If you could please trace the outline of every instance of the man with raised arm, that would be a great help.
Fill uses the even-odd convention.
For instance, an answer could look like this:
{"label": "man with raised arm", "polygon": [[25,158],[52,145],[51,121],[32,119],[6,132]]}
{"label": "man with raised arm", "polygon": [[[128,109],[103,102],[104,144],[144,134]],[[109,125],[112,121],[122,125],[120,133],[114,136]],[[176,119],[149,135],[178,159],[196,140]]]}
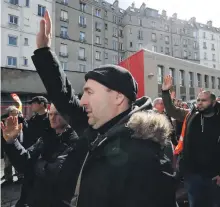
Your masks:
{"label": "man with raised arm", "polygon": [[50,49],[52,25],[48,12],[46,12],[45,17],[41,22],[40,27],[40,31],[37,37],[37,49],[32,58],[35,66],[44,84],[50,98],[58,110],[69,122],[76,131],[87,128],[79,140],[86,140],[88,149],[87,155],[83,157],[84,161],[79,176],[75,193],[70,206],[87,207],[131,207],[135,206],[142,207],[171,207],[175,206],[175,193],[171,163],[165,159],[162,148],[166,143],[169,136],[169,124],[166,118],[159,114],[146,113],[146,110],[152,108],[151,101],[147,96],[136,101],[137,89],[137,84],[131,73],[121,67],[113,65],[105,65],[87,73],[85,76],[84,92],[80,102],[75,95],[70,83],[62,69],[60,64],[56,56]]}

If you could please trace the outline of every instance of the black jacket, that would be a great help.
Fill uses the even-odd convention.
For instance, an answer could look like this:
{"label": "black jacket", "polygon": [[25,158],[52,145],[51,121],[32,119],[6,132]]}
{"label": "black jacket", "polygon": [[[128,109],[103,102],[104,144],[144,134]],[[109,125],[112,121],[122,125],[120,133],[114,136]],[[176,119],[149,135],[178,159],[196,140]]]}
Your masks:
{"label": "black jacket", "polygon": [[[73,194],[79,169],[79,165],[77,168],[77,159],[75,163],[74,161],[77,157],[74,155],[78,138],[77,134],[69,127],[66,131],[59,135],[58,135],[52,130],[47,131],[42,137],[38,139],[36,143],[26,150],[17,140],[12,144],[8,144],[3,140],[6,152],[15,168],[20,172],[24,172],[24,181],[23,185],[24,195],[22,198],[22,204],[26,204],[30,207],[63,207],[68,206],[69,203]],[[71,160],[68,158],[71,157]]]}
{"label": "black jacket", "polygon": [[28,121],[27,119],[27,126],[24,131],[24,140],[23,145],[26,149],[27,148],[33,145],[45,132],[47,130],[50,128],[49,117],[48,118],[48,113],[46,113],[42,115],[37,114],[33,115]]}
{"label": "black jacket", "polygon": [[[88,127],[79,140],[85,140],[89,154],[82,172],[82,178],[78,203],[78,207],[127,207],[132,206],[147,207],[171,207],[175,206],[175,192],[171,165],[169,161],[164,158],[164,154],[160,144],[162,137],[156,135],[156,131],[151,131],[151,122],[145,123],[144,117],[147,112],[142,112],[138,115],[143,127],[141,130],[146,132],[134,138],[133,136],[136,130],[126,127],[127,122],[136,112],[151,108],[150,101],[146,98],[139,100],[136,104],[137,106],[121,114],[97,130],[93,130],[88,126],[86,114],[84,108],[80,107],[79,102],[75,95],[70,83],[61,68],[56,56],[47,47],[36,51],[32,58],[36,68],[42,80],[50,98],[60,113],[68,119],[74,129],[79,130],[83,128]],[[82,155],[83,159],[86,156]]]}
{"label": "black jacket", "polygon": [[[217,102],[214,108],[215,110],[215,115],[216,119],[207,128],[206,121],[204,123],[205,131],[203,134],[202,131],[202,121],[203,115],[194,106],[191,110],[176,107],[174,106],[170,97],[169,91],[162,91],[162,97],[164,102],[165,108],[169,115],[181,122],[183,122],[187,114],[189,114],[187,117],[186,128],[185,135],[183,143],[183,151],[180,156],[181,156],[180,161],[180,171],[184,174],[193,173],[197,173],[202,175],[206,177],[213,177],[220,173],[219,156],[220,158],[220,104]],[[197,132],[201,133],[205,136],[206,136],[202,142]],[[195,157],[196,153],[197,154],[196,159]],[[200,155],[198,155],[199,151]]]}

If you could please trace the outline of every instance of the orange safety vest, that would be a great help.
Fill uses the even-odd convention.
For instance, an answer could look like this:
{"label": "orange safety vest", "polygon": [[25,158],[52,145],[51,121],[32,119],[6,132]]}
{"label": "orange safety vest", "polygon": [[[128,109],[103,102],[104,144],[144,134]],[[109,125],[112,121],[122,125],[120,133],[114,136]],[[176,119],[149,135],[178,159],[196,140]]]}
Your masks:
{"label": "orange safety vest", "polygon": [[177,155],[181,153],[183,149],[183,140],[185,136],[186,131],[186,127],[187,119],[190,113],[188,113],[185,118],[183,124],[180,138],[178,142],[178,144],[175,148],[174,153],[174,155]]}

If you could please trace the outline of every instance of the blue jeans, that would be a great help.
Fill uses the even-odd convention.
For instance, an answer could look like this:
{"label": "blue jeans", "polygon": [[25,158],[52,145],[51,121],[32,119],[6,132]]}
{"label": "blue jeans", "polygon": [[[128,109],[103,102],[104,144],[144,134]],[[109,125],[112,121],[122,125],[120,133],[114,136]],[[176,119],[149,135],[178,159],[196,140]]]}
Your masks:
{"label": "blue jeans", "polygon": [[184,182],[188,195],[188,196],[190,207],[220,207],[220,187],[215,184],[210,178],[205,178],[197,174],[190,174],[185,177],[184,178]]}

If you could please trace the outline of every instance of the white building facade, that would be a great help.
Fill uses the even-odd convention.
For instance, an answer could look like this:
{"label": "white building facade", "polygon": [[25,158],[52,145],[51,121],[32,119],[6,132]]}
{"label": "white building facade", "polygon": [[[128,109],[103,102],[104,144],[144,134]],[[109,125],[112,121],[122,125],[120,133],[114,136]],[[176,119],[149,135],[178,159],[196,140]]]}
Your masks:
{"label": "white building facade", "polygon": [[201,64],[207,67],[219,69],[220,71],[220,29],[212,26],[212,22],[208,20],[207,24],[203,24],[197,23],[198,33],[200,53],[200,64]]}
{"label": "white building facade", "polygon": [[[32,62],[31,57],[33,53],[36,48],[36,34],[38,33],[40,21],[42,18],[46,9],[52,14],[52,21],[54,18],[54,5],[53,0],[39,0],[35,1],[27,0],[5,0],[1,2],[1,67],[10,68],[15,68],[27,70],[36,70]],[[54,45],[54,43],[51,44]]]}

